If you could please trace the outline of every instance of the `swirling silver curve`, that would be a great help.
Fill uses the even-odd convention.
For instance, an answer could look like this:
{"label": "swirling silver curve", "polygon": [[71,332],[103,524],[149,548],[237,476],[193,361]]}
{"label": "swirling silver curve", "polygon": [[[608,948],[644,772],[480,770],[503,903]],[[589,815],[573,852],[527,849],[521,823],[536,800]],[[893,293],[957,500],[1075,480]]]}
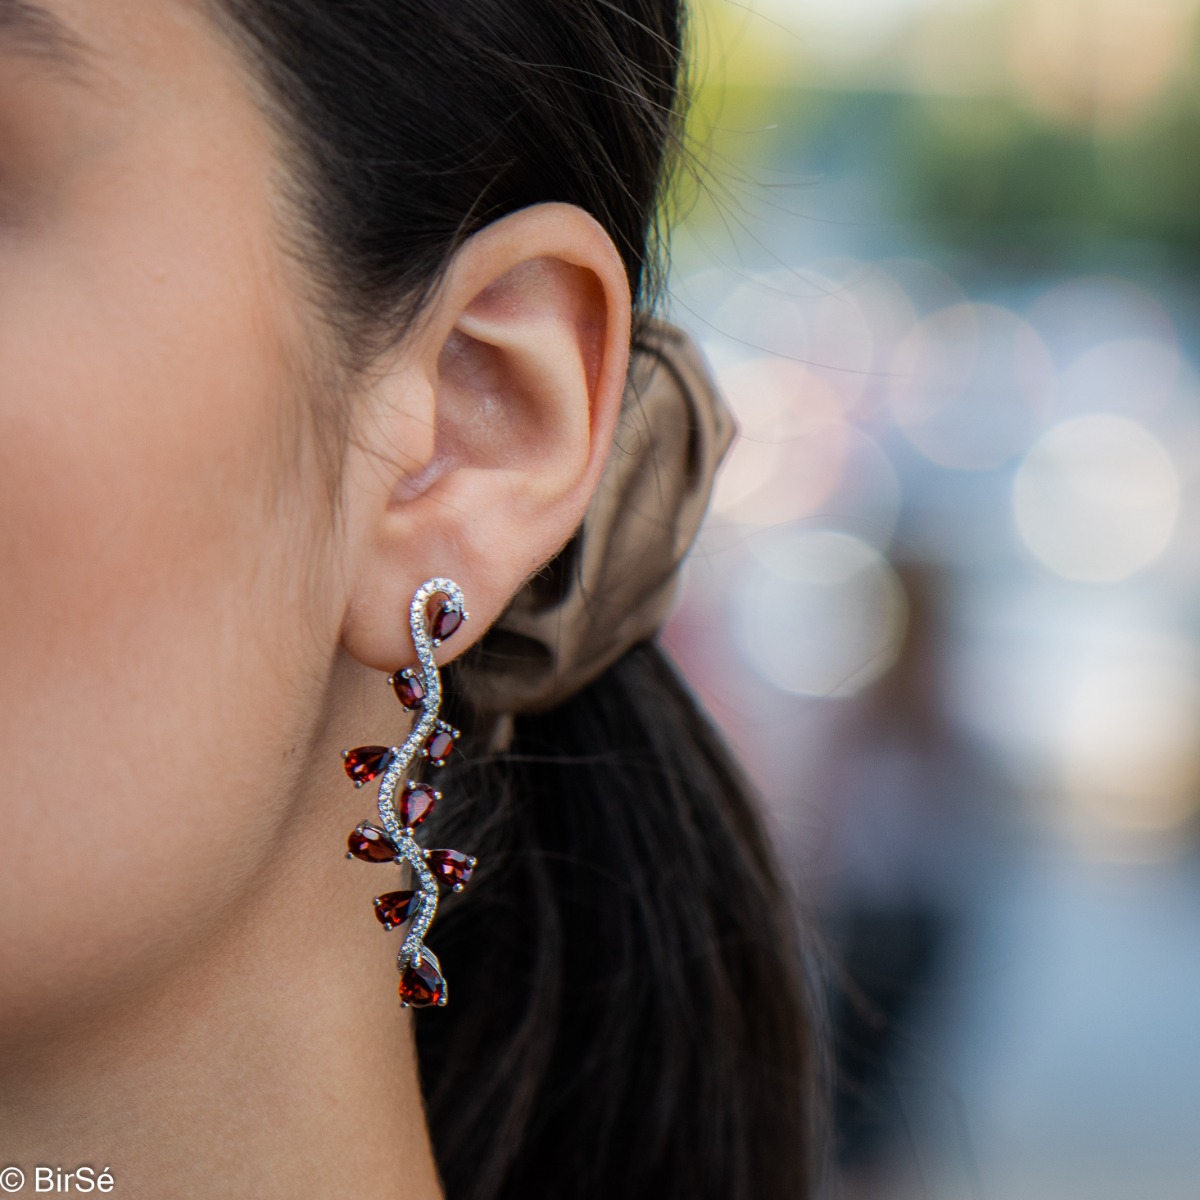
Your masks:
{"label": "swirling silver curve", "polygon": [[397,968],[403,971],[410,961],[419,966],[424,937],[437,912],[439,898],[438,885],[411,830],[401,825],[395,806],[395,794],[427,739],[437,727],[441,700],[440,673],[434,657],[434,649],[439,643],[432,636],[428,609],[430,600],[441,594],[467,618],[463,594],[459,586],[450,579],[438,577],[428,580],[415,594],[410,605],[410,625],[425,694],[417,719],[401,746],[393,748],[393,757],[380,782],[378,806],[381,823],[397,850],[396,861],[406,861],[412,867],[421,899],[418,911],[397,955]]}

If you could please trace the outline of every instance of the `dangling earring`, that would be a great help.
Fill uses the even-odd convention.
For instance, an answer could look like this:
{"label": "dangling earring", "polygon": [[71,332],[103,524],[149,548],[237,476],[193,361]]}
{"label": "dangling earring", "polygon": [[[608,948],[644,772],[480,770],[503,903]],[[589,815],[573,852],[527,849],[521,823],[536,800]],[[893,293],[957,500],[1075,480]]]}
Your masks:
{"label": "dangling earring", "polygon": [[[419,710],[419,718],[400,747],[365,746],[343,751],[344,769],[357,788],[381,776],[378,805],[382,828],[362,821],[349,837],[347,857],[369,862],[408,862],[416,877],[416,888],[385,893],[374,899],[376,916],[388,931],[411,919],[412,923],[396,958],[401,975],[399,990],[402,1006],[422,1007],[447,1003],[447,987],[437,959],[423,939],[437,911],[440,882],[458,893],[470,879],[477,859],[450,849],[421,849],[413,834],[443,796],[426,782],[405,778],[409,767],[420,758],[433,767],[442,767],[453,752],[459,733],[439,717],[442,681],[432,652],[467,619],[461,588],[451,580],[434,577],[415,592],[410,608],[410,623],[420,668],[399,670],[387,679],[406,711]],[[444,598],[431,618],[431,602],[437,595]]]}

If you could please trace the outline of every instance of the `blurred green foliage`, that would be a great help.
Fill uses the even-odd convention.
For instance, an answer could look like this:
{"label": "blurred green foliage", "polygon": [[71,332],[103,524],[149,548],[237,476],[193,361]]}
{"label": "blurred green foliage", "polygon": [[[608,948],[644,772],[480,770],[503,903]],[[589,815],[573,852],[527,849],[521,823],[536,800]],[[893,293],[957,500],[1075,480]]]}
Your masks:
{"label": "blurred green foliage", "polygon": [[[886,199],[887,217],[962,252],[1044,269],[1074,267],[1132,246],[1187,268],[1200,258],[1200,50],[1193,19],[1152,91],[1113,119],[1107,85],[1122,95],[1107,67],[1133,58],[1113,57],[1112,38],[1125,35],[1119,23],[1108,31],[1109,43],[1094,63],[1083,59],[1089,45],[1066,43],[1059,59],[1044,49],[1032,82],[1013,65],[1012,27],[1036,3],[1054,16],[1054,2],[1083,10],[1100,0],[1011,0],[977,14],[966,57],[986,64],[979,86],[945,89],[935,77],[930,87],[910,54],[916,24],[851,68],[824,60],[798,34],[791,40],[758,14],[748,18],[720,0],[706,0],[696,29],[701,51],[692,135],[720,188],[739,173],[759,184],[819,182],[824,176],[871,173]],[[1056,110],[1036,88],[1061,67],[1064,104]],[[951,5],[923,17],[925,29],[956,19]],[[1136,5],[1128,15],[1130,39],[1138,33]],[[945,64],[926,58],[924,68],[934,77]],[[1149,6],[1182,4],[1184,0],[1137,0]]]}

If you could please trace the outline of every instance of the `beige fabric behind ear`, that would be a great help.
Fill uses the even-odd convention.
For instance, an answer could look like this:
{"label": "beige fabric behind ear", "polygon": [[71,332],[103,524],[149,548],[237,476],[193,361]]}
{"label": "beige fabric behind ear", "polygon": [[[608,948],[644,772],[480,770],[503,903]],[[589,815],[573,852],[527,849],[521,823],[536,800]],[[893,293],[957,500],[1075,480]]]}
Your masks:
{"label": "beige fabric behind ear", "polygon": [[577,533],[546,567],[522,587],[499,620],[454,669],[455,685],[468,706],[481,716],[547,710],[584,687],[635,644],[653,637],[667,616],[675,598],[679,565],[693,542],[707,508],[715,473],[734,436],[734,425],[697,347],[683,332],[662,322],[646,321],[637,338],[621,421],[599,488]]}

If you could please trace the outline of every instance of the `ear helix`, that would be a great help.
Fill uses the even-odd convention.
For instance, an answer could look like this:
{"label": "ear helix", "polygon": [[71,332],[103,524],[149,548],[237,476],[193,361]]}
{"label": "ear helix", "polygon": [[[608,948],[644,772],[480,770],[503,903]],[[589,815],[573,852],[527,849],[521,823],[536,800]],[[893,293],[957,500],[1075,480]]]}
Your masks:
{"label": "ear helix", "polygon": [[349,835],[347,857],[373,863],[395,862],[412,866],[416,887],[382,894],[374,899],[376,917],[388,931],[411,921],[397,957],[401,1006],[423,1007],[447,1003],[447,986],[436,957],[423,942],[439,903],[439,884],[460,892],[472,876],[477,859],[452,849],[422,849],[415,840],[415,831],[443,798],[428,782],[405,777],[414,763],[436,768],[444,765],[452,755],[460,732],[439,718],[442,680],[432,651],[453,634],[468,616],[460,587],[448,578],[434,578],[421,585],[411,601],[409,619],[419,665],[398,670],[387,678],[405,711],[418,712],[414,725],[400,747],[366,746],[342,751],[345,771],[357,788],[380,777],[378,808],[382,828],[364,821]]}

